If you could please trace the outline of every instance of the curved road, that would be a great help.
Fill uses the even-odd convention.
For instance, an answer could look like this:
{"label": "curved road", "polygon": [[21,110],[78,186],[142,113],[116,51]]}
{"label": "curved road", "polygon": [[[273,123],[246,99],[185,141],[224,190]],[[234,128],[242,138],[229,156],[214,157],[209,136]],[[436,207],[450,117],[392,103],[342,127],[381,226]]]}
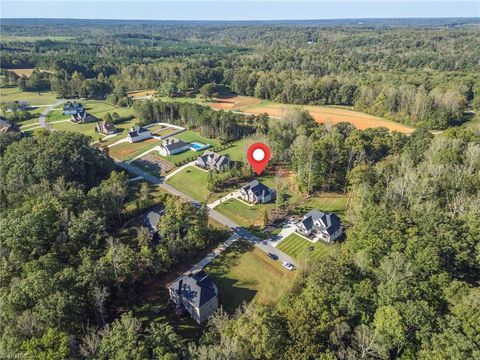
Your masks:
{"label": "curved road", "polygon": [[68,101],[65,99],[60,99],[55,103],[51,105],[50,105],[42,111],[39,117],[39,124],[41,127],[45,127],[47,126],[46,119],[47,115],[55,108]]}

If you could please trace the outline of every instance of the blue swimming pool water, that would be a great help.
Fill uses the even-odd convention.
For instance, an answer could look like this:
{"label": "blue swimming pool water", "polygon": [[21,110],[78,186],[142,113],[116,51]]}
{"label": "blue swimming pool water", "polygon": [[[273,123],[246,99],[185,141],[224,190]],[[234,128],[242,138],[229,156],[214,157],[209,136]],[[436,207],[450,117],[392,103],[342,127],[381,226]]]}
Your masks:
{"label": "blue swimming pool water", "polygon": [[204,144],[196,142],[192,142],[190,145],[190,149],[194,151],[199,151],[207,148],[210,147],[210,144]]}

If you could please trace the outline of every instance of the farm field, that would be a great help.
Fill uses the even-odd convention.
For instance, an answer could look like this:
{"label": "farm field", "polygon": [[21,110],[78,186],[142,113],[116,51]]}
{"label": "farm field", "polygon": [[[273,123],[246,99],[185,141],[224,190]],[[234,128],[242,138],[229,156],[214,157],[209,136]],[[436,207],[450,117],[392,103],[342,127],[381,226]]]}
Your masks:
{"label": "farm field", "polygon": [[341,122],[349,122],[355,125],[359,129],[364,129],[382,126],[394,131],[405,133],[412,133],[414,129],[405,125],[364,113],[342,108],[325,106],[309,105],[298,106],[300,105],[283,104],[246,96],[232,96],[223,98],[218,98],[206,103],[211,107],[217,109],[242,111],[248,113],[257,114],[266,113],[272,117],[280,117],[288,110],[294,108],[301,108],[307,110],[317,122],[335,124]]}
{"label": "farm field", "polygon": [[206,272],[218,286],[220,295],[220,303],[228,313],[232,314],[244,301],[248,303],[252,301],[263,303],[270,303],[274,301],[287,289],[294,279],[294,274],[282,268],[279,262],[276,262],[267,257],[265,253],[247,242],[240,239],[216,258],[205,268]]}
{"label": "farm field", "polygon": [[[113,146],[109,147],[109,155],[117,159],[124,160],[130,160],[143,153],[155,147],[156,146],[161,145],[161,141],[154,139],[149,139],[135,143],[123,142]],[[117,141],[120,139],[116,139]],[[104,145],[104,143],[101,144]]]}
{"label": "farm field", "polygon": [[[328,245],[321,242],[313,243],[294,233],[292,233],[279,243],[276,247],[283,252],[288,255],[298,260],[302,260],[306,258],[316,259],[326,254],[331,253],[335,249],[337,245]],[[313,250],[309,249],[313,248]]]}
{"label": "farm field", "polygon": [[22,101],[27,101],[31,105],[49,105],[54,103],[57,101],[56,97],[56,93],[53,91],[48,91],[32,92],[22,91],[18,87],[14,88],[0,88],[0,102],[9,102],[17,100]]}

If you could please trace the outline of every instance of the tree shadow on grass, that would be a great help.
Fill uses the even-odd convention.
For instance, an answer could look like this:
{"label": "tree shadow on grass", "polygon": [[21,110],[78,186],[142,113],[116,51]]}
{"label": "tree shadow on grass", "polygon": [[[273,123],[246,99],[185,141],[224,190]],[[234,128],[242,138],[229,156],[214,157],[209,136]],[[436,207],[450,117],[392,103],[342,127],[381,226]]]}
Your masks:
{"label": "tree shadow on grass", "polygon": [[212,278],[218,287],[219,289],[219,301],[220,303],[228,313],[233,313],[237,307],[241,305],[244,302],[250,302],[255,296],[258,290],[253,290],[246,287],[249,283],[243,282],[241,287],[238,284],[240,280],[230,278],[229,275],[230,270],[239,264],[239,260],[245,253],[253,250],[254,246],[247,241],[239,240],[233,244],[220,256],[215,259],[207,268],[207,272]]}

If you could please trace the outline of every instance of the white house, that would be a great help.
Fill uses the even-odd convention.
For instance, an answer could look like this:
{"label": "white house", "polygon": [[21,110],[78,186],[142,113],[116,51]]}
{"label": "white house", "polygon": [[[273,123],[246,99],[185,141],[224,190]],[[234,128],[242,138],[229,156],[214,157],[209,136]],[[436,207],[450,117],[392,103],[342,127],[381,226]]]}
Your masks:
{"label": "white house", "polygon": [[170,298],[176,305],[177,311],[186,310],[194,320],[201,324],[218,308],[218,288],[203,270],[201,270],[194,274],[191,273],[170,284],[169,289]]}
{"label": "white house", "polygon": [[256,180],[255,180],[240,189],[240,195],[243,200],[256,204],[259,203],[266,203],[271,201],[275,199],[276,193],[274,189],[271,189],[262,183]]}
{"label": "white house", "polygon": [[178,139],[172,138],[168,138],[163,141],[163,145],[159,147],[159,153],[164,156],[168,156],[176,154],[189,149],[190,144]]}
{"label": "white house", "polygon": [[311,238],[315,242],[320,239],[328,243],[330,243],[336,240],[342,235],[343,231],[340,220],[336,214],[330,213],[324,213],[321,211],[314,209],[305,214],[303,218],[296,223],[296,231],[305,236]]}
{"label": "white house", "polygon": [[76,114],[84,111],[84,110],[83,106],[79,103],[73,102],[74,103],[68,102],[64,105],[63,110],[63,114],[66,115],[76,115]]}
{"label": "white house", "polygon": [[132,127],[130,131],[128,132],[127,139],[130,143],[138,142],[147,139],[152,138],[152,136],[151,131],[143,127],[137,125],[133,127]]}
{"label": "white house", "polygon": [[203,155],[198,158],[195,163],[197,166],[208,169],[219,171],[223,171],[231,166],[231,161],[229,155],[223,155],[213,152],[209,151],[205,151]]}

